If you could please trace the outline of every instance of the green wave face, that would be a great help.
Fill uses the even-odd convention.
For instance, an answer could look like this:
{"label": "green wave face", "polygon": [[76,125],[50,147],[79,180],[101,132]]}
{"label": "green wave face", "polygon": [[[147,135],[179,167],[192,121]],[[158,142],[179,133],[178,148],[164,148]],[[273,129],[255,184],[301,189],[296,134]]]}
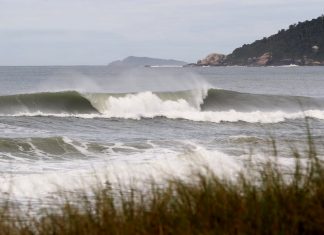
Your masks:
{"label": "green wave face", "polygon": [[0,96],[0,114],[5,115],[12,115],[22,113],[30,113],[39,112],[61,114],[59,113],[76,114],[80,114],[99,113],[92,105],[89,101],[76,91],[68,91],[66,92],[62,92],[52,93],[48,92],[44,93],[24,94],[4,96]]}
{"label": "green wave face", "polygon": [[201,111],[222,111],[233,110],[242,112],[261,111],[279,111],[296,112],[304,110],[314,109],[319,110],[324,110],[324,99],[322,98],[305,97],[297,96],[273,95],[258,94],[244,93],[234,91],[213,89],[209,89],[207,95],[204,100],[201,106]]}

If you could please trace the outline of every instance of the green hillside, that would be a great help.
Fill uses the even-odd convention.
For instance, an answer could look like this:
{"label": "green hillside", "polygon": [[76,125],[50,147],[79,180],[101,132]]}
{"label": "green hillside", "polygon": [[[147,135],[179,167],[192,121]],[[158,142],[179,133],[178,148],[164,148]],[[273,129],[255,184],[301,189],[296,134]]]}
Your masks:
{"label": "green hillside", "polygon": [[296,24],[290,25],[287,30],[282,29],[276,34],[269,37],[258,40],[251,44],[245,45],[236,49],[229,55],[227,57],[226,63],[230,65],[242,65],[253,64],[260,57],[266,53],[270,55],[265,65],[279,65],[288,64],[311,65],[324,65],[324,15],[323,15],[315,19]]}

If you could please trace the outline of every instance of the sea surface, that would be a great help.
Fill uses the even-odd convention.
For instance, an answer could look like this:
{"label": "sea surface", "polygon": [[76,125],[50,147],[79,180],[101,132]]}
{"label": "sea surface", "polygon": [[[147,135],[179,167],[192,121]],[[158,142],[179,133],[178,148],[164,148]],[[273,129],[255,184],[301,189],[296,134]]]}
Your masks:
{"label": "sea surface", "polygon": [[296,148],[303,152],[307,149],[307,132],[306,124],[309,124],[314,139],[318,144],[319,155],[323,153],[324,121],[324,67],[266,67],[262,68],[242,67],[232,67],[172,68],[162,67],[115,70],[110,69],[106,66],[78,66],[64,67],[0,67],[0,191],[12,194],[21,200],[52,196],[56,189],[72,190],[84,187],[103,176],[120,180],[151,177],[162,178],[166,176],[188,174],[188,169],[203,161],[207,162],[214,171],[231,177],[244,167],[243,162],[250,157],[263,161],[274,155],[272,139],[275,140],[281,161],[285,164],[291,159],[291,152]]}

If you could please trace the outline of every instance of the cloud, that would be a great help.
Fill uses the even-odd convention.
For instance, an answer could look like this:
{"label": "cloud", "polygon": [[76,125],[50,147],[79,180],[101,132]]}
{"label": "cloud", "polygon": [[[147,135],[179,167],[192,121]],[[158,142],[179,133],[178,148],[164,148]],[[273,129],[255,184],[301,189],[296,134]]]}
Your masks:
{"label": "cloud", "polygon": [[[317,0],[287,0],[283,1],[239,0],[126,0],[115,1],[107,0],[0,0],[0,49],[9,53],[11,58],[10,63],[15,62],[19,64],[28,62],[33,63],[71,63],[74,59],[75,63],[104,63],[119,56],[124,57],[128,53],[152,56],[172,57],[185,60],[194,61],[205,54],[215,51],[228,53],[236,47],[274,33],[290,24],[319,16],[324,6],[324,2]],[[16,47],[23,51],[34,51],[28,54],[28,58],[19,56]],[[9,60],[0,54],[0,63],[4,63]],[[69,61],[64,54],[66,50],[70,51]],[[110,53],[105,56],[97,56],[99,52]],[[45,61],[43,57],[47,53],[51,54]],[[63,53],[54,53],[53,48]],[[78,50],[88,51],[85,53],[78,53]]]}

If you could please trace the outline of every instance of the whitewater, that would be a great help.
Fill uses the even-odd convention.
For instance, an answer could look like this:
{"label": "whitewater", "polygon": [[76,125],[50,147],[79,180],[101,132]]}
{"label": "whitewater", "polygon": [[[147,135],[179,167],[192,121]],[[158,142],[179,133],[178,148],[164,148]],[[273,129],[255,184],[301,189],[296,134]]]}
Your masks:
{"label": "whitewater", "polygon": [[[142,182],[151,177],[161,181],[171,175],[190,178],[190,170],[205,162],[218,174],[233,177],[244,168],[245,160],[252,158],[261,162],[273,155],[272,141],[275,137],[280,154],[280,160],[283,165],[290,165],[289,157],[292,146],[302,150],[307,143],[306,121],[311,127],[315,140],[320,143],[324,134],[324,69],[320,67],[282,67],[260,68],[235,67],[201,68],[140,68],[129,71],[112,71],[105,66],[74,66],[70,67],[0,67],[0,173],[0,193],[12,193],[20,202],[47,198],[54,195],[58,188],[68,192],[88,187],[99,179],[103,184],[107,177],[113,181],[135,178]],[[319,154],[323,152],[319,146]]]}

